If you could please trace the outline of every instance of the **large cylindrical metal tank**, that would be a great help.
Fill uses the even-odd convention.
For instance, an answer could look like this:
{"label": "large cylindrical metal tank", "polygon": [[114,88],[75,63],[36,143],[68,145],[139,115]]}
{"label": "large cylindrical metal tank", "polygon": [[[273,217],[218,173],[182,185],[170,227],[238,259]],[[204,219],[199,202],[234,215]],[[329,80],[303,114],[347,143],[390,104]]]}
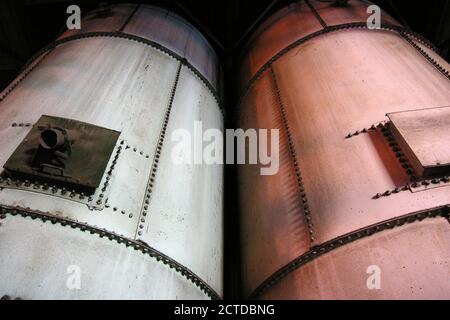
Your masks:
{"label": "large cylindrical metal tank", "polygon": [[[112,6],[84,16],[81,22],[81,30],[70,30],[40,52],[24,71],[0,96],[0,165],[6,167],[0,181],[0,296],[19,297],[25,299],[216,299],[223,296],[223,233],[222,226],[223,165],[175,164],[171,155],[175,142],[170,137],[176,129],[194,130],[194,121],[201,121],[204,128],[223,129],[223,114],[220,104],[220,70],[216,54],[206,39],[187,21],[167,10],[145,5],[126,4]],[[51,157],[57,157],[65,165],[49,164],[40,158],[40,152],[48,155],[53,144],[59,153],[51,153]],[[41,145],[31,146],[33,131],[40,132]],[[27,161],[32,153],[34,161],[41,161],[38,169]],[[61,181],[70,181],[73,188],[60,185]],[[86,176],[98,178],[99,184],[92,183]],[[103,164],[107,166],[100,171],[89,172]],[[80,191],[77,187],[87,187],[89,191]]]}
{"label": "large cylindrical metal tank", "polygon": [[[318,0],[307,0],[294,3],[277,12],[261,25],[249,41],[243,54],[240,78],[241,97],[237,114],[238,127],[280,129],[280,171],[274,176],[260,176],[258,166],[247,165],[239,168],[243,294],[247,297],[267,299],[390,299],[450,298],[450,233],[449,216],[450,190],[448,164],[449,146],[442,137],[450,130],[449,113],[450,97],[449,66],[424,39],[403,27],[385,13],[381,12],[381,27],[374,30],[367,28],[369,2],[352,0],[345,6]],[[428,165],[421,162],[425,171],[416,170],[408,152],[424,159],[431,155],[438,160],[431,165],[439,169],[431,178],[425,175]]]}

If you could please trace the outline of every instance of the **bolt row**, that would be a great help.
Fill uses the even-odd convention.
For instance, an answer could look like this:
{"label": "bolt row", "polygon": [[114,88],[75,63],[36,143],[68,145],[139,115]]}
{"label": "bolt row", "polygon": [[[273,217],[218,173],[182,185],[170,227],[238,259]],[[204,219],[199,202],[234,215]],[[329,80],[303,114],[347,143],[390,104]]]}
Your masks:
{"label": "bolt row", "polygon": [[382,121],[377,124],[373,124],[373,125],[367,128],[363,128],[363,129],[355,131],[354,133],[350,133],[344,138],[348,139],[359,135],[364,133],[368,133],[372,131],[376,131],[378,127],[380,129],[384,127],[386,123],[386,121]]}
{"label": "bolt row", "polygon": [[428,179],[419,181],[415,181],[411,184],[411,188],[415,188],[414,189],[423,187],[434,186],[432,185],[448,184],[450,181],[450,177],[448,176],[444,176],[444,177]]}
{"label": "bolt row", "polygon": [[66,198],[83,200],[88,198],[88,201],[92,201],[92,196],[87,196],[83,193],[78,193],[74,190],[71,190],[64,187],[60,188],[55,185],[51,185],[47,183],[41,183],[37,181],[23,180],[17,180],[9,178],[5,178],[0,176],[0,183],[2,187],[7,188],[28,189],[33,191],[40,192],[45,191],[46,193],[60,196],[64,196]]}
{"label": "bolt row", "polygon": [[177,72],[174,84],[172,88],[168,106],[165,113],[162,126],[159,137],[154,158],[151,169],[146,191],[144,201],[139,219],[137,234],[138,236],[142,236],[145,223],[148,212],[149,206],[151,199],[156,176],[157,171],[164,142],[167,128],[171,112],[176,91],[178,84],[182,66],[180,62]]}
{"label": "bolt row", "polygon": [[[35,192],[43,192],[50,195],[61,197],[65,199],[80,202],[88,205],[94,200],[94,196],[68,189],[64,187],[61,188],[55,185],[51,185],[47,183],[42,183],[38,181],[22,180],[16,180],[9,178],[4,178],[0,176],[0,186],[4,188],[9,188],[27,190]],[[98,206],[93,208],[100,208],[103,203],[106,208],[111,207],[106,196],[106,192],[111,183],[111,179],[124,145],[124,140],[122,140],[117,148],[112,162],[110,166],[107,170],[105,180],[102,186],[101,193],[99,194],[95,203]],[[114,206],[113,212],[119,212],[124,215],[127,214],[130,219],[134,217],[133,213],[128,213]]]}
{"label": "bolt row", "polygon": [[424,50],[409,37],[405,32],[401,32],[402,37],[413,47],[423,56],[442,74],[448,79],[450,80],[450,72],[447,70],[434,59]]}
{"label": "bolt row", "polygon": [[411,189],[409,187],[408,185],[404,185],[406,186],[398,187],[392,190],[388,190],[383,193],[377,193],[374,197],[373,195],[373,199],[378,199],[383,197],[387,197],[392,195],[397,194],[403,191],[407,191]]}
{"label": "bolt row", "polygon": [[[0,184],[5,188],[10,188],[30,190],[36,192],[43,192],[47,194],[62,197],[66,199],[84,203],[84,204],[88,204],[94,200],[94,196],[68,189],[64,187],[60,187],[46,183],[42,183],[38,181],[22,180],[17,180],[9,178],[0,177]],[[110,180],[116,165],[122,149],[120,145],[116,150],[111,166],[107,170],[105,181],[102,186],[101,192],[95,202],[97,206],[101,206],[106,197],[105,194],[110,183]]]}
{"label": "bolt row", "polygon": [[121,145],[124,145],[124,146],[126,150],[130,150],[137,154],[138,154],[148,159],[151,157],[147,154],[143,152],[145,151],[140,150],[136,147],[133,147],[129,145],[125,145],[125,143],[124,141],[121,141]]}
{"label": "bolt row", "polygon": [[312,218],[308,201],[303,181],[295,147],[292,137],[287,118],[285,108],[274,70],[271,68],[271,73],[273,80],[277,97],[278,102],[280,109],[282,119],[287,136],[289,149],[294,166],[297,183],[299,189],[300,195],[300,199],[307,225],[310,239],[311,243],[315,242],[314,232],[314,226],[312,222]]}
{"label": "bolt row", "polygon": [[381,131],[388,144],[391,148],[399,162],[401,166],[405,171],[405,173],[409,176],[411,181],[413,182],[418,180],[417,176],[415,175],[414,170],[408,161],[401,149],[392,133],[389,129],[389,123],[385,123],[387,124],[382,128],[381,127]]}
{"label": "bolt row", "polygon": [[19,123],[13,122],[15,123],[12,123],[11,127],[29,127],[33,125],[30,123]]}

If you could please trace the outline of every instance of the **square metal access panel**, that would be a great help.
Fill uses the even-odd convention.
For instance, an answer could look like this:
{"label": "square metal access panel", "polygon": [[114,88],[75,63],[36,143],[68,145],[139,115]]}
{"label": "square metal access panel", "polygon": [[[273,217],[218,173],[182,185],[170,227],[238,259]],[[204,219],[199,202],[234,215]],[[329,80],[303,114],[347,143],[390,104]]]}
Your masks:
{"label": "square metal access panel", "polygon": [[30,131],[5,164],[6,172],[15,179],[43,181],[52,185],[57,185],[88,193],[94,193],[100,183],[119,136],[119,132],[74,120],[43,115]]}
{"label": "square metal access panel", "polygon": [[414,169],[417,175],[426,178],[440,176],[444,176],[450,174],[450,107],[441,107],[439,108],[434,108],[392,113],[387,114],[391,122],[390,127],[401,148],[409,162]]}

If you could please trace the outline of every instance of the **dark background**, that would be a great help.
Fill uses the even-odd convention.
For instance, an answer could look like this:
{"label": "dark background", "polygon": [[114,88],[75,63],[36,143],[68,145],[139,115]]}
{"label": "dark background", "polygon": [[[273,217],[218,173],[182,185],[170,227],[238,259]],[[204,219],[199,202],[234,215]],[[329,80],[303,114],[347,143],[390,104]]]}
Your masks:
{"label": "dark background", "polygon": [[[211,42],[222,61],[225,71],[225,105],[231,115],[235,101],[234,82],[238,65],[236,57],[247,36],[260,21],[278,9],[293,1],[291,0],[177,0],[125,1],[108,1],[108,3],[126,2],[145,3],[163,6],[179,14],[196,26]],[[0,91],[14,79],[28,59],[41,48],[50,43],[64,31],[67,17],[66,10],[69,4],[78,4],[83,12],[88,12],[96,8],[103,1],[95,0],[1,0],[0,5]],[[450,0],[417,1],[405,0],[371,0],[406,26],[430,40],[440,49],[443,56],[450,62]],[[225,170],[225,235],[225,298],[240,298],[239,257],[238,216],[235,166],[227,166]],[[226,128],[233,128],[232,117],[228,117]]]}

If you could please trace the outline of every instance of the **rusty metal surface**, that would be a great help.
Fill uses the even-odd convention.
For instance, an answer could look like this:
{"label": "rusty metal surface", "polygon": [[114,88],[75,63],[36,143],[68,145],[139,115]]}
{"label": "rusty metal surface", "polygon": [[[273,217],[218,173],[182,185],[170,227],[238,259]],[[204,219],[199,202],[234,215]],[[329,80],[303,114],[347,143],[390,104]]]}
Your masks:
{"label": "rusty metal surface", "polygon": [[[289,53],[273,66],[276,73],[290,123],[309,200],[315,228],[317,244],[357,228],[397,215],[449,203],[450,195],[445,188],[429,193],[416,194],[400,193],[388,198],[372,199],[373,194],[401,187],[409,182],[410,177],[404,172],[394,152],[385,143],[384,136],[379,134],[367,134],[348,139],[343,138],[346,133],[386,119],[387,113],[421,108],[448,105],[450,101],[450,83],[413,49],[397,35],[374,31],[359,31],[355,30],[317,38],[307,46],[300,48],[299,54]],[[301,78],[296,70],[302,70]]]}
{"label": "rusty metal surface", "polygon": [[[445,218],[436,218],[376,234],[341,247],[330,252],[303,266],[290,274],[261,296],[262,299],[443,299],[450,299],[450,284],[448,280],[450,276],[450,225]],[[367,281],[370,276],[367,271],[370,266],[377,266],[381,272],[381,288],[370,290],[367,286]]]}
{"label": "rusty metal surface", "polygon": [[[16,175],[23,180],[43,179],[51,184],[63,183],[93,193],[100,183],[104,174],[120,133],[116,131],[110,130],[74,120],[42,115],[24,139],[4,165],[5,169],[11,174]],[[41,140],[44,128],[51,126],[67,132],[67,138],[63,138],[61,143],[65,149],[64,139],[70,148],[64,152],[57,150],[60,154],[54,155],[54,150],[48,151],[49,146]],[[50,166],[57,173],[53,174],[45,166]],[[41,148],[43,143],[46,148]]]}
{"label": "rusty metal surface", "polygon": [[450,107],[437,108],[414,110],[387,114],[391,122],[390,125],[392,131],[404,150],[409,161],[417,174],[424,177],[443,176],[450,174],[450,145],[448,139],[450,135]]}
{"label": "rusty metal surface", "polygon": [[241,66],[240,71],[240,90],[261,67],[281,50],[296,40],[323,28],[312,14],[310,9],[304,1],[299,1],[288,6],[273,15],[262,24],[250,39],[246,46],[240,59]]}
{"label": "rusty metal surface", "polygon": [[170,50],[181,57],[186,59],[190,64],[202,74],[218,93],[220,90],[220,68],[217,56],[214,50],[209,43],[192,25],[182,18],[170,11],[150,5],[120,4],[108,6],[110,13],[103,15],[99,15],[95,13],[88,14],[83,18],[80,30],[67,30],[59,39],[68,38],[72,36],[97,32],[119,32],[143,38],[154,42]]}
{"label": "rusty metal surface", "polygon": [[[303,219],[312,218],[312,224],[305,230],[290,230],[285,222],[290,215],[289,210],[278,205],[298,181],[294,174],[281,190],[271,188],[267,178],[242,172],[239,177],[242,214],[242,247],[253,248],[243,255],[245,268],[243,274],[245,293],[250,294],[255,288],[256,276],[249,272],[259,268],[263,270],[255,275],[271,273],[270,283],[280,282],[275,266],[290,264],[289,255],[290,239],[295,236],[308,237],[312,232],[312,243],[301,255],[341,236],[375,224],[450,203],[450,190],[446,181],[420,181],[433,186],[412,192],[411,182],[413,174],[398,147],[378,124],[388,122],[387,113],[449,105],[450,99],[449,65],[417,39],[394,28],[391,32],[345,27],[335,32],[326,32],[297,44],[272,61],[244,92],[239,112],[247,116],[241,119],[241,126],[275,128],[275,121],[282,121],[292,139],[281,141],[280,149],[292,148],[296,155],[289,163],[300,170],[301,183],[296,192],[296,206],[303,206]],[[284,117],[280,118],[280,114],[268,114],[270,98],[278,94]],[[337,13],[338,23],[346,23],[355,13]],[[277,291],[269,297],[289,297],[290,291]],[[284,241],[289,254],[281,255],[277,249]],[[267,84],[271,75],[277,85],[270,89]],[[261,113],[265,113],[266,121],[260,124],[257,119]],[[241,82],[248,81],[245,63]],[[271,194],[259,198],[260,190],[265,190]],[[299,295],[294,291],[290,297],[302,297],[308,294]],[[305,285],[301,291],[316,290]],[[264,224],[252,224],[256,217]],[[288,274],[296,269],[287,268],[284,272]],[[365,12],[361,6],[355,12]],[[277,208],[275,213],[265,208]],[[268,226],[274,229],[267,233]],[[293,288],[301,284],[292,283]],[[283,12],[277,19],[282,20]],[[409,237],[416,238],[412,232]],[[258,55],[257,51],[249,55]]]}
{"label": "rusty metal surface", "polygon": [[[296,174],[287,141],[287,135],[283,122],[278,98],[274,89],[275,85],[271,75],[267,73],[261,79],[258,86],[254,87],[246,97],[239,115],[238,126],[245,130],[249,128],[272,128],[280,130],[280,169],[277,175],[269,176],[261,176],[259,166],[251,165],[239,165],[239,185],[241,194],[246,199],[240,203],[242,237],[241,238],[243,262],[243,290],[246,296],[275,270],[308,250],[310,246],[310,240],[304,216],[304,212],[299,200],[299,188],[295,178]],[[259,107],[253,108],[257,102]]]}
{"label": "rusty metal surface", "polygon": [[[264,64],[268,62],[281,51],[299,39],[328,27],[343,24],[357,22],[361,22],[365,23],[369,15],[366,11],[369,2],[357,0],[353,0],[349,1],[349,7],[345,8],[335,7],[330,3],[313,0],[308,3],[304,1],[301,1],[291,4],[280,10],[267,19],[254,33],[244,48],[242,56],[240,59],[241,66],[240,73],[240,88],[242,88],[257,72]],[[391,24],[395,26],[401,25],[384,12],[381,17],[382,24]],[[322,25],[320,20],[314,15],[311,8],[317,12],[326,25]]]}

